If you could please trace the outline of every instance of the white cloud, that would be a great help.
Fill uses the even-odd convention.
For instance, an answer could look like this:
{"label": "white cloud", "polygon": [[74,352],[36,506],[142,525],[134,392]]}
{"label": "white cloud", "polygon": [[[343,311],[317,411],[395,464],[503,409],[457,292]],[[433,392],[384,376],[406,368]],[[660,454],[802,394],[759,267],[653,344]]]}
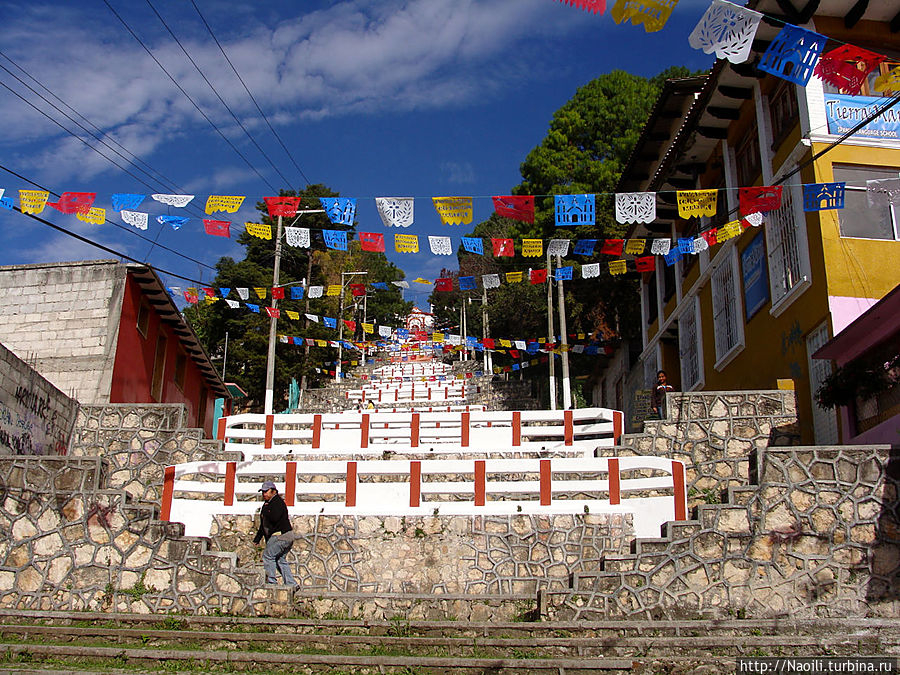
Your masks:
{"label": "white cloud", "polygon": [[442,163],[440,167],[442,171],[446,176],[447,181],[451,183],[467,184],[476,183],[476,177],[475,170],[470,162],[457,162],[450,161]]}

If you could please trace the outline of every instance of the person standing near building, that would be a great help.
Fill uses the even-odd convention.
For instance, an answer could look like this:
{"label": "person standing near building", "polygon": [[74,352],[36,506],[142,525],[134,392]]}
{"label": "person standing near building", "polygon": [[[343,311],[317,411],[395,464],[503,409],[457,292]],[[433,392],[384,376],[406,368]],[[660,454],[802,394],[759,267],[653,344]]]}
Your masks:
{"label": "person standing near building", "polygon": [[657,374],[657,384],[653,391],[651,407],[653,412],[659,419],[663,419],[666,415],[666,392],[674,391],[674,387],[667,382],[667,376],[664,370],[659,370]]}
{"label": "person standing near building", "polygon": [[277,573],[280,572],[284,585],[297,586],[285,556],[293,547],[294,537],[287,508],[273,481],[265,481],[260,490],[265,501],[261,509],[259,528],[253,542],[258,545],[264,538],[266,543],[262,558],[267,584],[277,584]]}

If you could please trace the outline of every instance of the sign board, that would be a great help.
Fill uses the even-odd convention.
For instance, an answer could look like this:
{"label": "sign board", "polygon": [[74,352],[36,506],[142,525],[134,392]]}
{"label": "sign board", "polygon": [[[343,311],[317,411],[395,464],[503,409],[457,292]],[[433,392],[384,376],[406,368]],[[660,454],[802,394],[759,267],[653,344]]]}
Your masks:
{"label": "sign board", "polygon": [[747,321],[769,301],[769,291],[765,245],[765,240],[763,234],[759,233],[744,250],[741,254],[741,264],[744,294],[744,304]]}
{"label": "sign board", "polygon": [[650,419],[658,419],[652,410],[652,391],[649,389],[635,389],[632,395],[629,411],[628,428],[631,433],[635,433],[643,431],[643,421]]}
{"label": "sign board", "polygon": [[[824,98],[828,134],[841,135],[848,132],[860,122],[884,105],[886,99],[867,96],[852,96],[841,94],[825,93]],[[894,108],[885,111],[878,117],[855,133],[854,137],[865,137],[883,139],[900,139],[900,110]]]}

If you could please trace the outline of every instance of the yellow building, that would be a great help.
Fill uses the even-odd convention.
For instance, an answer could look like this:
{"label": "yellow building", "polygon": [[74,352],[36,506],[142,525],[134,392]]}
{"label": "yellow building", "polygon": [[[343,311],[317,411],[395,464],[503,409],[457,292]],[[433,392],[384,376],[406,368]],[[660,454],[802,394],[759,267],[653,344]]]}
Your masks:
{"label": "yellow building", "polygon": [[[665,369],[678,390],[773,389],[779,380],[792,380],[796,388],[803,443],[837,443],[839,422],[836,413],[814,405],[814,392],[830,371],[830,362],[810,359],[812,354],[899,283],[900,272],[900,206],[868,206],[866,180],[896,178],[900,172],[900,105],[844,140],[843,133],[900,91],[874,91],[873,82],[900,62],[900,15],[886,4],[838,0],[820,3],[812,16],[790,11],[790,0],[758,0],[747,7],[830,37],[825,52],[845,42],[889,57],[869,77],[860,96],[845,96],[813,75],[805,88],[757,69],[762,54],[781,29],[779,21],[762,21],[749,62],[734,65],[719,59],[706,79],[670,83],[662,94],[620,180],[617,192],[658,192],[658,218],[650,224],[633,226],[629,237],[691,238],[738,217],[738,187],[782,184],[781,208],[768,212],[762,226],[746,228],[740,236],[668,265],[657,255],[655,271],[641,275],[642,351],[629,377],[610,374],[618,391],[651,388],[657,369]],[[677,217],[676,190],[718,188],[718,210],[715,216],[684,220]],[[846,182],[844,209],[806,211],[802,184]]]}

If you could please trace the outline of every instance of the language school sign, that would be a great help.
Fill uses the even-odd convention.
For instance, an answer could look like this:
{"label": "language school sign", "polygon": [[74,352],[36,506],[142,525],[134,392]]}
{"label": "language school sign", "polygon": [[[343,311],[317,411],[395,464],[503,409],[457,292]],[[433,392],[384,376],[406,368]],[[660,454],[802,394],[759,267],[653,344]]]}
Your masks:
{"label": "language school sign", "polygon": [[[849,131],[860,122],[877,110],[884,103],[884,99],[864,96],[854,96],[825,93],[825,106],[828,130],[830,134],[841,135]],[[888,110],[854,134],[858,137],[866,137],[886,139],[900,139],[900,110],[893,108]]]}

